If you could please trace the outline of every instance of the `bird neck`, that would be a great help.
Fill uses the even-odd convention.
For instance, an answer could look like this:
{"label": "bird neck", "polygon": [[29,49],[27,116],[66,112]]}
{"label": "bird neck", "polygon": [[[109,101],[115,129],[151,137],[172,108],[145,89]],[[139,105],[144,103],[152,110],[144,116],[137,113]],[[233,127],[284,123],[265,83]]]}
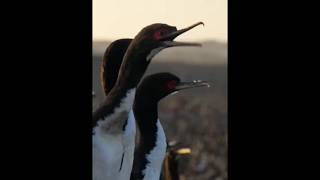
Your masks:
{"label": "bird neck", "polygon": [[167,147],[165,134],[163,129],[160,123],[160,121],[157,121],[156,126],[156,130],[153,134],[143,135],[141,132],[141,136],[137,149],[137,153],[134,160],[133,173],[131,180],[159,180],[161,173],[163,161],[165,157],[166,149]]}
{"label": "bird neck", "polygon": [[113,42],[106,50],[103,56],[101,68],[101,73],[100,75],[103,89],[106,95],[108,94],[115,84],[117,80],[120,67],[123,61],[124,56],[132,40],[133,39],[129,39],[125,38],[127,39],[120,39]]}
{"label": "bird neck", "polygon": [[[105,101],[101,105],[93,114],[93,128],[97,126],[98,122],[99,121],[107,119],[111,115],[116,114],[119,116],[124,113],[128,114],[132,106],[134,98],[131,98],[131,95],[136,93],[132,93],[141,79],[145,72],[149,63],[145,59],[147,55],[137,50],[137,45],[130,45],[124,56],[123,61],[120,67],[118,77],[116,82],[114,86],[108,94]],[[114,123],[113,120],[110,124]]]}
{"label": "bird neck", "polygon": [[134,88],[137,86],[145,72],[150,63],[151,62],[146,60],[148,54],[145,50],[141,50],[141,44],[137,43],[138,42],[133,41],[129,46],[123,58],[123,61],[120,67],[118,75],[118,78],[115,86],[118,86],[126,88]]}
{"label": "bird neck", "polygon": [[137,151],[136,156],[134,162],[133,172],[133,176],[132,180],[156,179],[159,180],[162,167],[163,160],[165,156],[167,144],[165,134],[162,125],[158,119],[157,102],[148,101],[148,98],[139,98],[136,96],[135,102],[133,106],[134,113],[137,124],[140,131],[140,137],[139,142],[137,146]]}
{"label": "bird neck", "polygon": [[[121,126],[126,124],[127,116],[132,107],[134,100],[135,92],[135,88],[129,89],[122,89],[115,86],[110,92],[107,96],[106,99],[93,114],[93,118],[92,120],[94,129],[97,126],[99,122],[103,123],[106,127],[112,127],[114,123],[118,125],[116,126]],[[118,128],[110,128],[113,129],[120,129]],[[123,126],[122,129],[124,128]]]}
{"label": "bird neck", "polygon": [[115,84],[117,79],[118,73],[118,71],[119,67],[115,64],[109,64],[111,63],[110,60],[104,59],[103,58],[103,62],[101,66],[101,75],[100,73],[101,79],[102,88],[106,97],[111,90]]}
{"label": "bird neck", "polygon": [[167,156],[165,158],[165,162],[163,166],[164,171],[162,171],[164,176],[166,180],[179,180],[178,164],[175,152],[170,150],[171,151],[167,152]]}

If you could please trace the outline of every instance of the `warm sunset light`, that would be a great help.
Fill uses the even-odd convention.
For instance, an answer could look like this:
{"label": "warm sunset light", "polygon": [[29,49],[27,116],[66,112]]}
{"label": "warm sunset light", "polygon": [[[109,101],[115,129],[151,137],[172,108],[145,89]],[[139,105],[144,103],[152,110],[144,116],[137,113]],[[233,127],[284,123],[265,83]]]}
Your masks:
{"label": "warm sunset light", "polygon": [[227,0],[93,0],[93,41],[111,40],[121,38],[132,38],[140,30],[147,25],[158,22],[176,26],[179,29],[200,21],[205,22],[205,27],[199,27],[195,30],[180,37],[181,39],[200,40],[214,40],[222,42],[227,42]]}

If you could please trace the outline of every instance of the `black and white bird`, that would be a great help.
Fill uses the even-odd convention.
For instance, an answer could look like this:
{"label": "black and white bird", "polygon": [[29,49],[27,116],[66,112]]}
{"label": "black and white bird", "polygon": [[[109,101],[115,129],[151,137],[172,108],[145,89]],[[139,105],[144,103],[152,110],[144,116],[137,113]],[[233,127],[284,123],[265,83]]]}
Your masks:
{"label": "black and white bird", "polygon": [[[107,96],[110,91],[113,87],[117,79],[118,73],[125,53],[132,40],[133,39],[119,39],[112,42],[108,47],[105,52],[103,56],[101,67],[101,82],[103,89],[104,95]],[[171,141],[168,143],[167,151],[165,156],[162,170],[160,180],[179,180],[179,167],[178,169],[179,163],[179,157],[185,155],[189,155],[191,151],[190,148],[183,148],[179,147],[175,141]]]}
{"label": "black and white bird", "polygon": [[187,28],[179,30],[175,27],[164,24],[152,24],[142,29],[129,45],[123,58],[123,61],[120,67],[117,80],[114,86],[108,94],[104,102],[94,111],[93,116],[93,180],[122,180],[129,179],[132,166],[135,143],[135,122],[131,110],[133,103],[137,84],[139,83],[153,57],[163,49],[176,46],[199,46],[199,44],[173,41],[179,35],[203,23],[200,22]]}
{"label": "black and white bird", "polygon": [[191,149],[187,147],[181,147],[181,145],[174,141],[170,141],[169,143],[168,141],[168,146],[165,158],[163,164],[161,173],[160,180],[180,180],[179,163],[181,156],[186,156],[191,154]]}
{"label": "black and white bird", "polygon": [[102,63],[100,67],[100,75],[101,83],[105,97],[106,97],[114,86],[118,78],[118,76],[119,70],[123,60],[123,58],[130,44],[133,39],[126,38],[124,39],[119,39],[112,42],[108,47],[105,52],[103,56]]}
{"label": "black and white bird", "polygon": [[[125,53],[128,47],[132,40],[133,39],[119,39],[114,41],[109,45],[104,54],[101,66],[101,81],[103,89],[104,95],[107,96],[110,91],[113,87],[117,79],[118,73]],[[190,154],[191,149],[187,148],[178,148],[176,143],[172,144],[175,141],[170,141],[168,144],[167,151],[165,156],[162,170],[160,180],[179,180],[178,164],[178,160],[181,155],[186,155]]]}
{"label": "black and white bird", "polygon": [[146,77],[137,88],[133,109],[135,119],[137,123],[137,126],[140,131],[139,143],[137,145],[132,171],[131,180],[159,180],[162,168],[164,158],[165,158],[167,147],[167,141],[164,130],[160,122],[158,115],[158,104],[160,100],[169,95],[177,92],[181,90],[198,87],[209,86],[207,82],[203,81],[181,82],[178,77],[170,73],[158,73]]}

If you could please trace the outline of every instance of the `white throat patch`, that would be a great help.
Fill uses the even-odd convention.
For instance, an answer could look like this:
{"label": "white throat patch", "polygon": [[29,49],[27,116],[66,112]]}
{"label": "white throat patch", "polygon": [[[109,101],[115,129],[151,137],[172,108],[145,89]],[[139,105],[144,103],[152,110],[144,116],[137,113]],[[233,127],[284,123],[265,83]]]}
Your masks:
{"label": "white throat patch", "polygon": [[148,55],[146,60],[149,61],[157,54],[162,50],[165,48],[163,47],[159,47],[157,48],[152,50],[149,55]]}

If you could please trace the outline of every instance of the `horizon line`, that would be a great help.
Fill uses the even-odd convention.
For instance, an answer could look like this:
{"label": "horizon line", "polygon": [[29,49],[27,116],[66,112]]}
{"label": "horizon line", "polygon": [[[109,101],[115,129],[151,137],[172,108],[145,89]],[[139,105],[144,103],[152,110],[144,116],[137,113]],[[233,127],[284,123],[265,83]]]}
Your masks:
{"label": "horizon line", "polygon": [[[224,40],[212,38],[207,38],[209,39],[204,38],[201,38],[197,39],[188,39],[178,40],[181,41],[198,41],[203,42],[208,41],[212,41],[220,43],[224,43],[227,44],[228,42],[228,40]],[[105,38],[107,39],[92,39],[93,44],[95,42],[112,42],[118,39],[109,39]]]}

